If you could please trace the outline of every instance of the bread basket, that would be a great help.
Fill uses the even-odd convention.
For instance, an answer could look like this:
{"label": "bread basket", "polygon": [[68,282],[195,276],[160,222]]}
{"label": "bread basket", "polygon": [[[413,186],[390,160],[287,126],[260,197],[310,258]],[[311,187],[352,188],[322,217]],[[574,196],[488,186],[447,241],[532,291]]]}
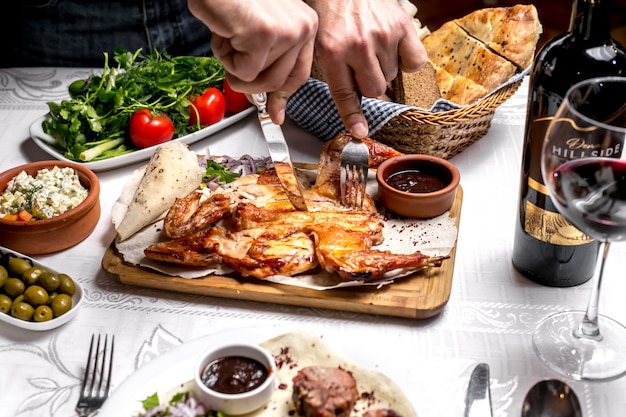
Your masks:
{"label": "bread basket", "polygon": [[[527,71],[514,75],[509,81],[487,96],[471,105],[460,107],[443,100],[438,101],[430,111],[376,99],[363,98],[363,110],[370,127],[371,138],[394,148],[404,153],[418,153],[450,159],[484,136],[488,132],[496,109],[513,95],[520,86]],[[328,140],[345,130],[325,83],[310,78],[308,83],[299,90],[291,97],[287,107],[287,114],[303,128],[323,140]]]}
{"label": "bread basket", "polygon": [[469,106],[443,111],[428,111],[416,108],[409,109],[392,118],[373,134],[371,138],[388,145],[404,153],[420,153],[448,159],[453,157],[484,136],[489,130],[496,109],[516,92],[522,81],[521,79],[507,85],[485,98]]}

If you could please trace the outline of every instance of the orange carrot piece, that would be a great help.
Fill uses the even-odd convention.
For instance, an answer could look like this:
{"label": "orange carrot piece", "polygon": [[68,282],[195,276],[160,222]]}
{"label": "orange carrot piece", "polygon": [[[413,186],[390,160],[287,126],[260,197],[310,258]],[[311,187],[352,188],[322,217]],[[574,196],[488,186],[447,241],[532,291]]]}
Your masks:
{"label": "orange carrot piece", "polygon": [[12,214],[8,213],[4,215],[3,219],[6,220],[11,221],[15,221],[19,218],[18,217],[16,214]]}
{"label": "orange carrot piece", "polygon": [[29,221],[31,220],[33,216],[28,212],[25,210],[23,210],[19,212],[17,216],[18,220],[23,221]]}

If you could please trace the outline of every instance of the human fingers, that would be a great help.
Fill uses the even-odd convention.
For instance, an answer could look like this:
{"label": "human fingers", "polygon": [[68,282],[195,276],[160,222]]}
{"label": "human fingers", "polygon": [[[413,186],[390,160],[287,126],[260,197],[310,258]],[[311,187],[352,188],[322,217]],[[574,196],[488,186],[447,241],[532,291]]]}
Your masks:
{"label": "human fingers", "polygon": [[349,68],[345,68],[341,71],[335,71],[327,77],[327,81],[330,93],[336,106],[343,123],[347,130],[354,136],[358,138],[362,138],[367,137],[369,130],[366,118],[363,113],[361,100],[362,96],[355,83],[352,72]]}
{"label": "human fingers", "polygon": [[288,98],[307,81],[310,75],[314,51],[314,45],[312,41],[300,50],[295,63],[291,72],[285,81],[282,86],[272,92],[269,97],[268,102],[268,111],[273,121],[278,124],[283,124],[285,117],[285,112]]}

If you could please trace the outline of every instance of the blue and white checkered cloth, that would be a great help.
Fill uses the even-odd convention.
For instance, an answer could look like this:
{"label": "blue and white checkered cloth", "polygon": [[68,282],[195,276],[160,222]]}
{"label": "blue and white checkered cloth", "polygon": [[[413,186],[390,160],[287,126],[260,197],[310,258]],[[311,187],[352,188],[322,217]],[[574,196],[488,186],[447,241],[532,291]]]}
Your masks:
{"label": "blue and white checkered cloth", "polygon": [[[288,99],[286,111],[287,115],[308,132],[325,141],[331,140],[340,133],[346,131],[331,95],[327,83],[311,78]],[[362,103],[363,112],[368,122],[370,136],[382,128],[390,120],[403,112],[415,108],[404,105],[371,98],[363,98]],[[460,108],[460,106],[446,100],[438,100],[429,111],[434,112],[446,111]],[[515,75],[493,92],[490,95],[510,84],[519,81],[528,73],[528,69]]]}

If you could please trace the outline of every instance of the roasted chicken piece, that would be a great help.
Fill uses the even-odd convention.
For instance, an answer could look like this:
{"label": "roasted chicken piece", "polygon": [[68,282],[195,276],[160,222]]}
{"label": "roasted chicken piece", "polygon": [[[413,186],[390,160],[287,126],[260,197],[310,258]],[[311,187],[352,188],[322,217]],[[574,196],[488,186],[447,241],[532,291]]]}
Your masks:
{"label": "roasted chicken piece", "polygon": [[[165,218],[164,232],[171,240],[150,245],[144,252],[148,258],[192,266],[209,266],[222,262],[243,276],[250,276],[263,279],[274,275],[293,276],[319,267],[338,276],[343,281],[360,280],[367,282],[378,282],[391,270],[415,271],[426,267],[439,266],[445,257],[429,257],[417,252],[406,256],[372,248],[382,243],[384,225],[371,197],[367,196],[362,209],[340,205],[339,177],[341,148],[351,137],[340,134],[336,139],[325,144],[320,159],[319,171],[314,184],[303,191],[308,211],[295,210],[284,191],[274,171],[270,170],[240,178],[227,187],[209,193],[196,191],[176,201]],[[400,153],[369,139],[365,141],[370,151],[370,164],[375,168],[381,161]]]}

